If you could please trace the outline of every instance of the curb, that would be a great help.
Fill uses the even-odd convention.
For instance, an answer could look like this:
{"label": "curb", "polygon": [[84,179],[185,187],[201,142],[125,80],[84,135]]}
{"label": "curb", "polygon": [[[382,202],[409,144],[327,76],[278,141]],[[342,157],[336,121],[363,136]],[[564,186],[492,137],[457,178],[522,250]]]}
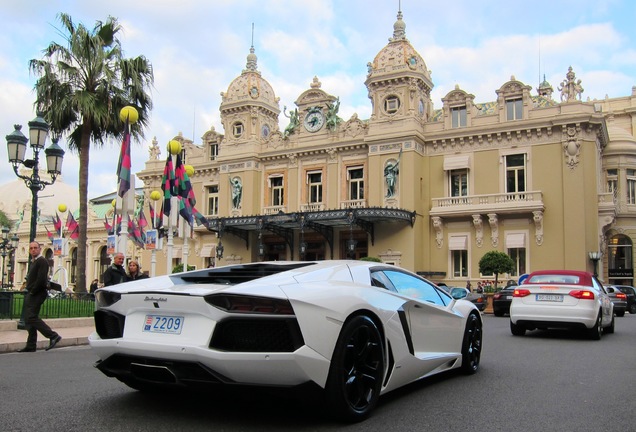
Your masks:
{"label": "curb", "polygon": [[[88,345],[88,337],[75,337],[67,338],[63,337],[61,341],[58,343],[54,349],[71,346]],[[16,351],[24,347],[25,341],[20,342],[0,343],[0,354],[14,352],[18,352]],[[38,340],[36,347],[38,351],[44,352],[45,348],[48,346],[49,342],[48,340]]]}

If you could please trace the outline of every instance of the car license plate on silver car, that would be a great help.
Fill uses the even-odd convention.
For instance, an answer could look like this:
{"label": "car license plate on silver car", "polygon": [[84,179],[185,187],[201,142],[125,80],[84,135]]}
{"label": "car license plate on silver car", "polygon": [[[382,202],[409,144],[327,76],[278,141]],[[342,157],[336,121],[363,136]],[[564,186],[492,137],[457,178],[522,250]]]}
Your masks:
{"label": "car license plate on silver car", "polygon": [[146,315],[143,328],[144,332],[175,334],[180,334],[184,323],[184,317],[180,316],[151,315]]}
{"label": "car license plate on silver car", "polygon": [[538,294],[536,295],[536,299],[537,301],[556,302],[563,302],[563,297],[562,295],[554,294]]}

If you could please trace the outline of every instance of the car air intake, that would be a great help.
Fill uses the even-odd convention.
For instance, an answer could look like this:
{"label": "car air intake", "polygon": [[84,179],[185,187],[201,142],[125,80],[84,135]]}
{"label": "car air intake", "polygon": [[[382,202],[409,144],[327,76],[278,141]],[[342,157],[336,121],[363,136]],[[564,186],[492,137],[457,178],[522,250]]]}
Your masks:
{"label": "car air intake", "polygon": [[94,312],[95,326],[96,331],[101,339],[108,339],[121,338],[123,334],[125,322],[125,316],[108,310],[99,310]]}
{"label": "car air intake", "polygon": [[230,318],[217,323],[209,347],[217,350],[233,352],[293,352],[305,344],[298,324],[295,318],[276,318],[252,319]]}

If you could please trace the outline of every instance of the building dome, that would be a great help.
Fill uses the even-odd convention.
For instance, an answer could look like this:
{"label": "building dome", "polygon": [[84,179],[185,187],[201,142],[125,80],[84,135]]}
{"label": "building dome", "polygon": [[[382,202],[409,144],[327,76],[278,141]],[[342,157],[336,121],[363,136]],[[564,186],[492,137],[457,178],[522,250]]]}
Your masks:
{"label": "building dome", "polygon": [[260,71],[257,70],[257,57],[254,52],[254,47],[252,46],[247,57],[246,69],[243,70],[240,76],[234,79],[230,84],[227,91],[221,93],[222,98],[221,109],[229,108],[235,105],[241,105],[258,103],[270,106],[274,111],[278,111],[278,100],[275,95],[272,87],[261,75]]}
{"label": "building dome", "polygon": [[[63,182],[61,176],[58,176],[57,180],[54,184],[46,186],[44,190],[39,192],[38,197],[38,209],[40,213],[40,220],[55,215],[59,204],[65,204],[70,212],[76,212],[79,207],[79,194],[77,188]],[[16,179],[16,180],[0,185],[0,195],[2,199],[0,202],[0,208],[10,220],[19,220],[22,214],[31,212],[32,195],[22,179]],[[48,179],[48,176],[43,170],[40,174],[42,179]],[[29,176],[30,170],[24,169],[24,174]],[[28,220],[23,222],[24,226],[28,226]]]}
{"label": "building dome", "polygon": [[393,38],[389,38],[389,42],[375,57],[372,63],[368,63],[368,79],[377,78],[410,72],[420,77],[428,84],[429,88],[433,87],[431,77],[424,60],[420,54],[416,51],[405,36],[405,31],[406,25],[402,19],[402,12],[398,11],[397,20],[394,24]]}
{"label": "building dome", "polygon": [[610,123],[608,126],[608,132],[609,140],[608,144],[604,150],[604,155],[608,156],[611,155],[629,155],[636,156],[636,140],[632,135],[622,128]]}

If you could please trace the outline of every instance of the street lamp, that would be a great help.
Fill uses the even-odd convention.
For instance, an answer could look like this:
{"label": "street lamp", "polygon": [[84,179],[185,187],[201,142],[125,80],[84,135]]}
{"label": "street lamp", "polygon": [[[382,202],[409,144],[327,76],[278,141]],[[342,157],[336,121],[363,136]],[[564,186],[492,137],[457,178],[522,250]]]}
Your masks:
{"label": "street lamp", "polygon": [[[13,165],[13,169],[17,177],[22,178],[32,194],[30,233],[29,241],[33,242],[36,238],[38,205],[38,193],[47,186],[53,184],[61,173],[61,167],[65,151],[57,145],[57,138],[53,138],[51,146],[44,150],[47,164],[47,171],[51,178],[51,182],[41,179],[39,173],[39,159],[40,151],[44,149],[49,130],[49,126],[42,117],[42,113],[38,113],[35,119],[29,123],[29,140],[21,131],[22,126],[16,124],[13,132],[6,137],[9,162]],[[24,159],[28,140],[33,152],[33,159]],[[18,169],[21,164],[32,170],[31,175],[22,175]]]}
{"label": "street lamp", "polygon": [[6,257],[9,256],[10,264],[12,263],[12,253],[16,248],[17,250],[19,239],[16,233],[9,239],[9,235],[10,229],[7,227],[2,227],[1,232],[2,234],[0,242],[0,256],[2,256],[2,276],[1,281],[2,285],[2,289],[6,288],[7,286],[12,287],[11,279],[7,278],[7,284],[5,284],[5,265]]}
{"label": "street lamp", "polygon": [[601,258],[601,253],[597,251],[592,251],[588,253],[588,255],[590,259],[593,263],[594,269],[594,276],[597,277],[598,275],[597,269],[598,267],[598,262]]}

